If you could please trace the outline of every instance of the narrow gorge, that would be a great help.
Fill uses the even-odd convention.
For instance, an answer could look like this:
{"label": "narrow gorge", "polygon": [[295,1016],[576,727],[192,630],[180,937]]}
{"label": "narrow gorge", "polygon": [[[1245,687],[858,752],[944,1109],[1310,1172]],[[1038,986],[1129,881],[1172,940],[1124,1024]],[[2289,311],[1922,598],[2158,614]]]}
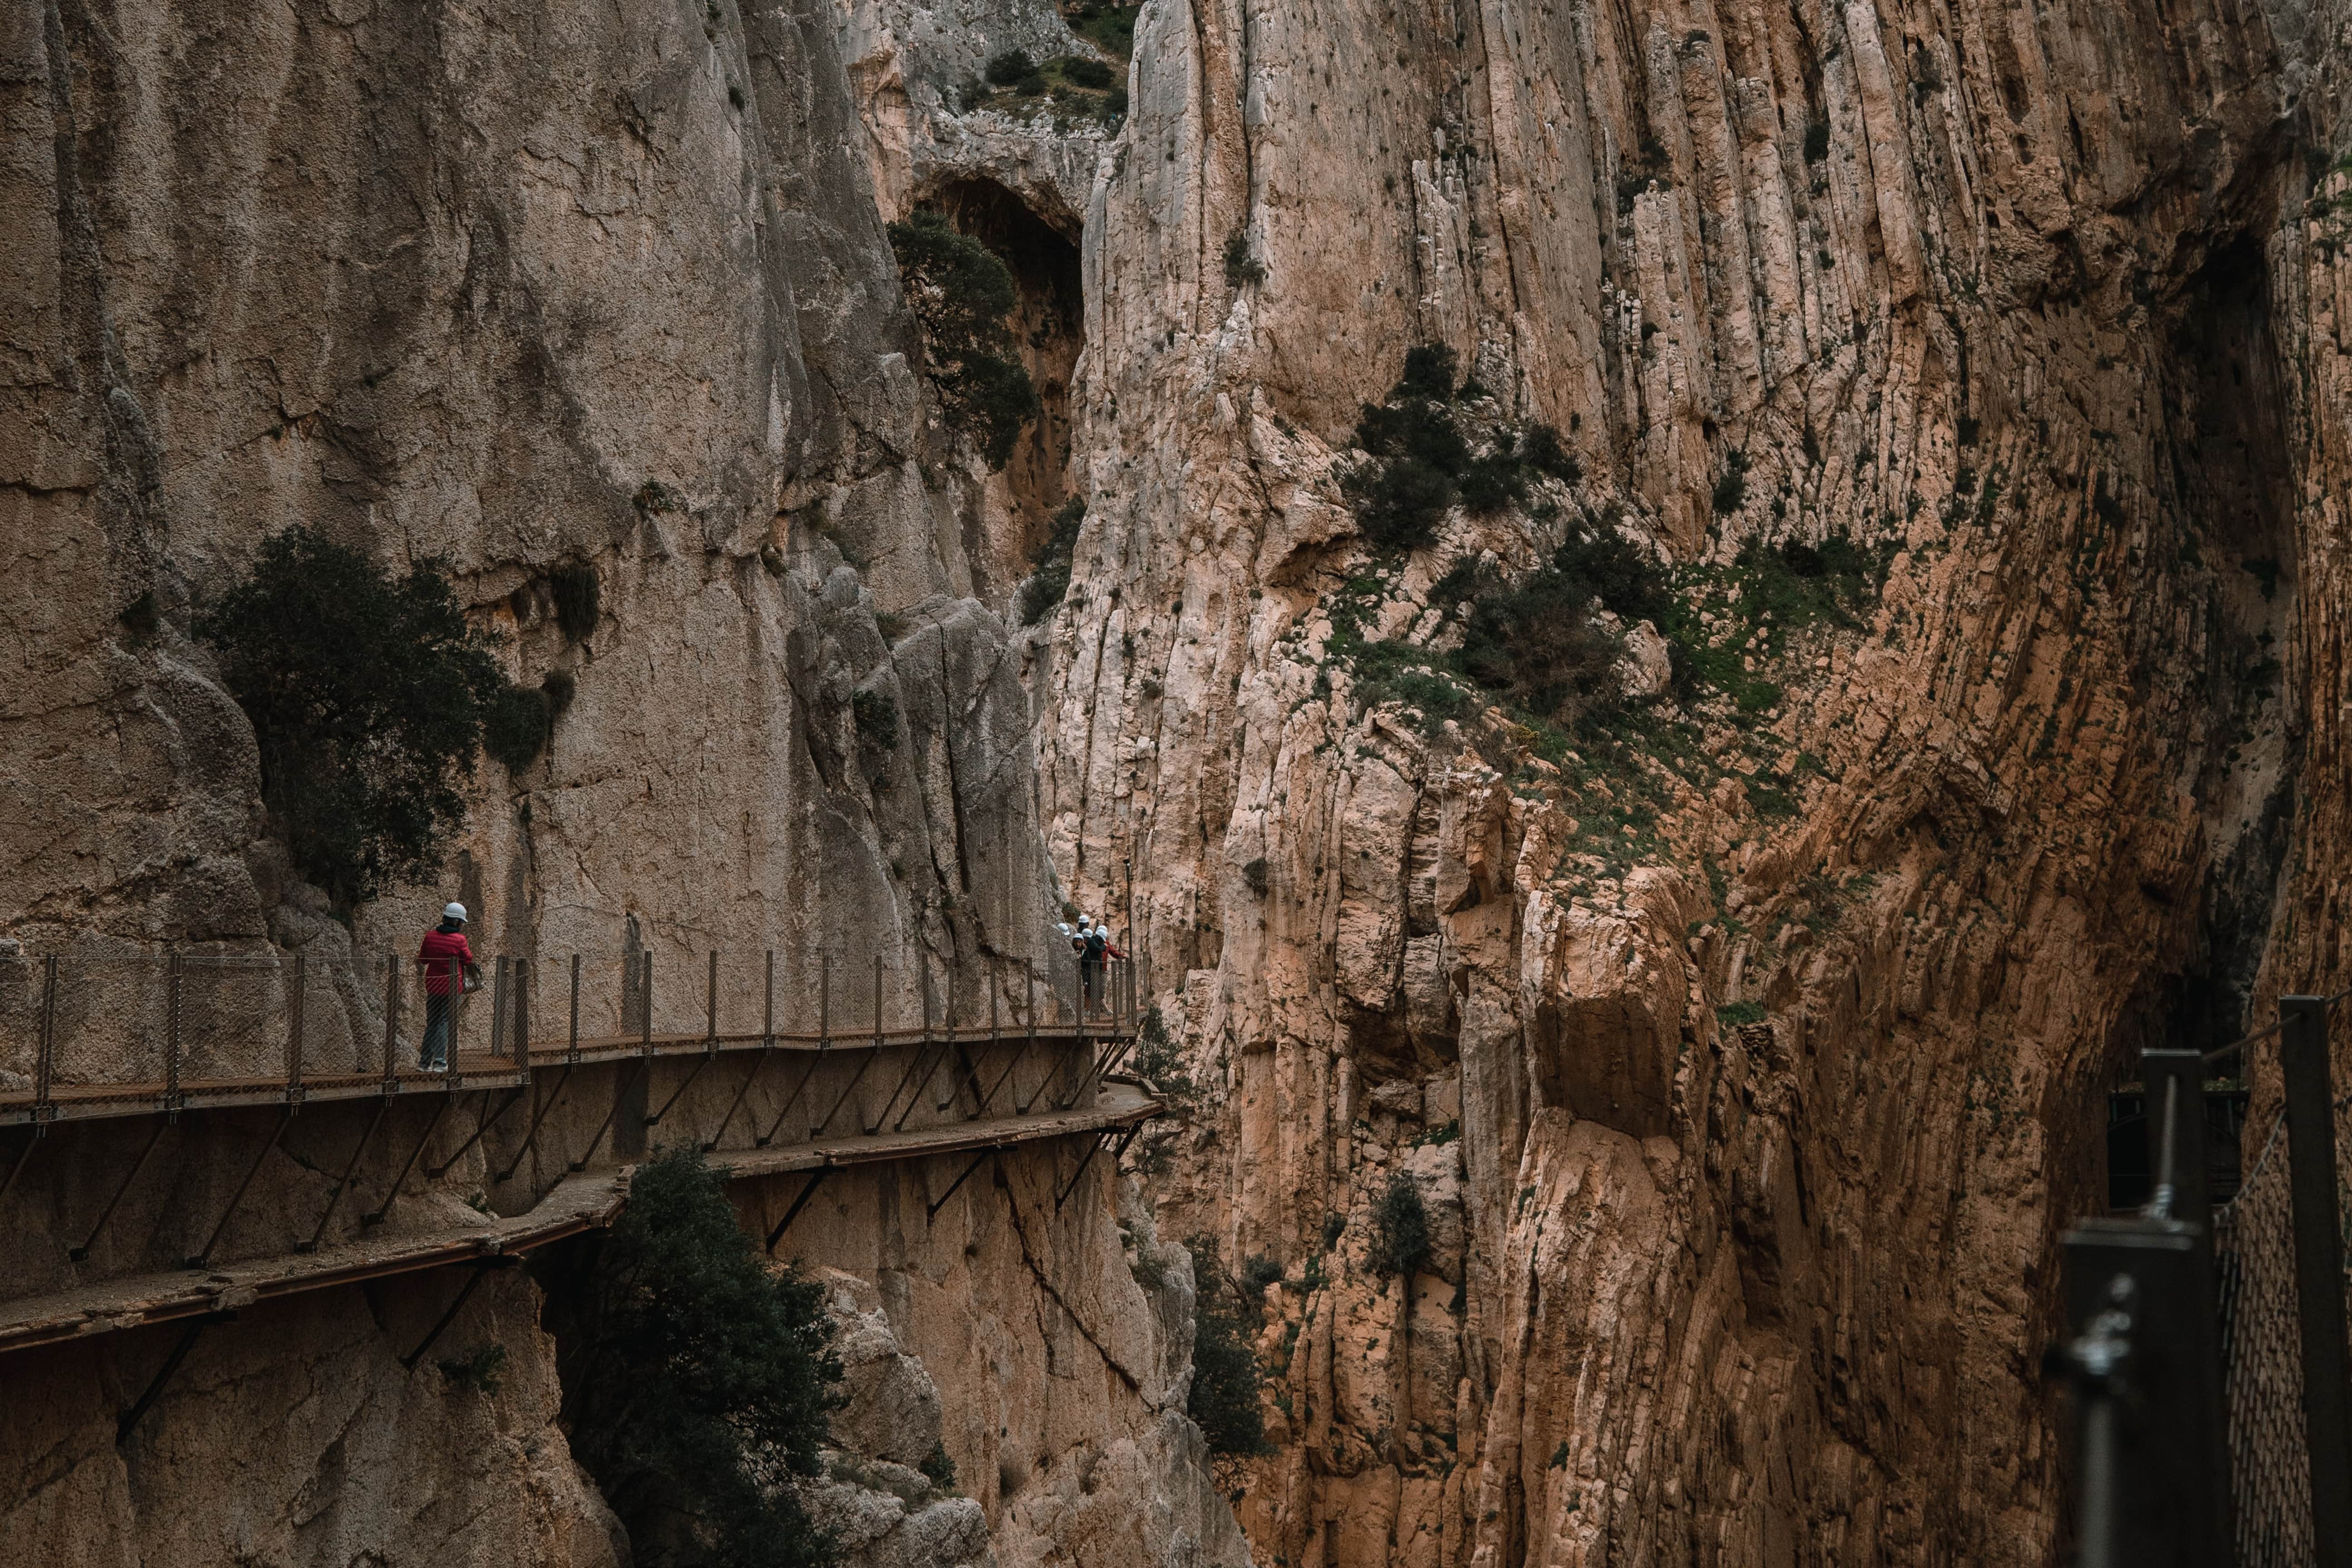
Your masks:
{"label": "narrow gorge", "polygon": [[[838,1363],[821,1459],[758,1480],[800,1498],[840,1563],[1447,1568],[2071,1562],[2067,1407],[2042,1354],[2063,1328],[2059,1233],[2106,1204],[2106,1100],[2148,1046],[2212,1048],[2345,978],[2352,378],[2335,291],[2352,285],[2352,21],[2325,5],[1470,5],[674,0],[639,8],[18,0],[2,30],[0,624],[18,674],[0,701],[0,1538],[31,1563],[704,1563],[584,1460],[582,1295],[638,1171],[698,1141],[755,1253],[788,1264]],[[222,609],[295,536],[448,599],[495,669],[413,861],[334,886],[295,821]],[[408,952],[447,900],[493,955],[510,1090],[394,1095]],[[182,1044],[208,1027],[187,963],[268,1015],[284,1106],[181,1112]],[[118,1041],[169,1017],[170,1086],[143,1119],[45,1121],[55,1090],[162,1075],[128,1044],[61,1069],[58,1039]],[[1123,950],[1097,1034],[1062,928],[1085,913]],[[366,1266],[278,1299],[250,1271],[341,1247]],[[383,1071],[382,1100],[304,1101],[299,1085]],[[780,1029],[818,1043],[806,1067],[761,1078]],[[2245,1088],[2275,1116],[2276,1067],[2256,1057]]]}

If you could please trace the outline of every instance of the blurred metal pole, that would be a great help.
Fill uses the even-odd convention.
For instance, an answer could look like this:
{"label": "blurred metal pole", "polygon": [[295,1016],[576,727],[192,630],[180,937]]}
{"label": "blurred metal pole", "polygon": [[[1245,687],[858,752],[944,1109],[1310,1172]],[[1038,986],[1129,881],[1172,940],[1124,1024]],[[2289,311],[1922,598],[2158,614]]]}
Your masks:
{"label": "blurred metal pole", "polygon": [[567,1065],[576,1064],[580,1059],[579,1030],[582,957],[576,952],[571,955],[569,1019],[566,1060]]}
{"label": "blurred metal pole", "polygon": [[2283,997],[2281,1052],[2289,1149],[2294,1245],[2304,1371],[2304,1412],[2317,1568],[2352,1568],[2352,1412],[2347,1412],[2344,1247],[2325,1000],[2312,996]]}
{"label": "blurred metal pole", "polygon": [[183,984],[181,954],[174,949],[168,956],[167,971],[166,1065],[165,1081],[162,1109],[167,1121],[175,1120],[180,1108],[181,1039]]}
{"label": "blurred metal pole", "polygon": [[299,950],[294,953],[292,987],[289,998],[289,1017],[287,1047],[287,1100],[289,1105],[299,1104],[301,1097],[302,1052],[304,1033],[304,1007],[307,986],[307,953]]}
{"label": "blurred metal pole", "polygon": [[56,1113],[50,1097],[54,1068],[58,959],[53,952],[44,958],[44,978],[36,1070],[33,1137],[37,1140],[44,1136]]}

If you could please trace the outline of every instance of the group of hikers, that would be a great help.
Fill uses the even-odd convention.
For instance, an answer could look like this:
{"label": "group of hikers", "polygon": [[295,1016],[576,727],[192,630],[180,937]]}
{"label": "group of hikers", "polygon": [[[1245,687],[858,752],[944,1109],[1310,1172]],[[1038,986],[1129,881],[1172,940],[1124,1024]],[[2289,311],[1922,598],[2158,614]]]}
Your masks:
{"label": "group of hikers", "polygon": [[[426,1007],[425,1028],[419,1047],[420,1068],[429,1073],[447,1072],[455,1001],[479,985],[480,968],[465,934],[469,913],[462,903],[452,901],[445,906],[440,922],[424,936],[415,959],[424,977]],[[1075,924],[1060,922],[1054,929],[1067,940],[1078,964],[1085,1004],[1090,1011],[1101,1010],[1105,965],[1109,960],[1125,960],[1129,954],[1111,942],[1108,926],[1081,912]]]}

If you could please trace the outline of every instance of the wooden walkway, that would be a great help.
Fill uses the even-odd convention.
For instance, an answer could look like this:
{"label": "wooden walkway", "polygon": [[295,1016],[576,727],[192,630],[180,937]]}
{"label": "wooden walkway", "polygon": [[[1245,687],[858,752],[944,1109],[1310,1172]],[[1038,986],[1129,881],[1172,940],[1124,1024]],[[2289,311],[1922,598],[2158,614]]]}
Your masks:
{"label": "wooden walkway", "polygon": [[769,1050],[790,1053],[843,1052],[905,1045],[1101,1044],[1132,1037],[1125,1021],[1107,1015],[1099,1022],[1019,1027],[972,1026],[898,1029],[833,1034],[697,1033],[608,1036],[551,1047],[530,1046],[526,1064],[509,1055],[460,1054],[446,1074],[415,1069],[314,1075],[291,1068],[283,1075],[38,1086],[30,1089],[0,1091],[0,1127],[58,1123],[236,1107],[298,1105],[316,1100],[353,1100],[523,1087],[534,1070],[645,1058],[660,1059]]}
{"label": "wooden walkway", "polygon": [[[412,1235],[370,1237],[306,1254],[287,1254],[218,1267],[130,1276],[68,1291],[0,1303],[0,1354],[180,1320],[216,1321],[257,1303],[383,1277],[457,1265],[493,1266],[541,1247],[611,1224],[625,1204],[631,1164],[568,1175],[525,1214]],[[719,1154],[713,1160],[737,1179],[827,1170],[959,1152],[979,1153],[1055,1139],[1131,1131],[1161,1110],[1162,1101],[1138,1086],[1112,1082],[1094,1105],[1070,1110],[987,1119],[899,1132],[855,1136]],[[488,1087],[478,1077],[467,1087]]]}

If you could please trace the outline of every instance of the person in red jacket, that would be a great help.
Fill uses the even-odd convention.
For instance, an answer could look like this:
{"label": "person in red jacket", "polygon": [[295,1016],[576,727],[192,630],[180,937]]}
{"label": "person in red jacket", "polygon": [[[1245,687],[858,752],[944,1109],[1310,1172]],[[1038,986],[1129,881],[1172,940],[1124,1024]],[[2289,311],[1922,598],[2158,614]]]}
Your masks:
{"label": "person in red jacket", "polygon": [[426,1026],[420,1047],[420,1065],[426,1072],[446,1072],[454,1005],[473,984],[480,971],[463,931],[468,914],[462,903],[451,902],[446,906],[440,924],[424,936],[416,960],[424,973],[426,994]]}

